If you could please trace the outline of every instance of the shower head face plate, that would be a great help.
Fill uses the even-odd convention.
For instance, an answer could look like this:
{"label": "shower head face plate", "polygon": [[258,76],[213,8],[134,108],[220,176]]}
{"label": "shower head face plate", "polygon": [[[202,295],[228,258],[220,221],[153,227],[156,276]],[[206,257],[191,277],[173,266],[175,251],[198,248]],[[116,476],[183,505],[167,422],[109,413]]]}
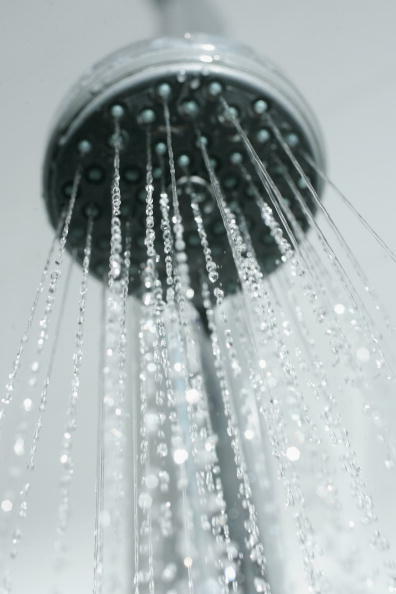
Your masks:
{"label": "shower head face plate", "polygon": [[[280,253],[273,238],[261,218],[246,171],[264,199],[268,200],[233,123],[227,115],[221,97],[232,107],[258,154],[304,231],[308,230],[308,223],[285,179],[285,167],[310,209],[314,211],[310,195],[274,137],[269,124],[269,115],[289,144],[303,150],[323,169],[323,155],[321,141],[310,112],[292,87],[267,67],[270,77],[261,76],[249,54],[241,66],[235,60],[241,56],[241,49],[227,50],[228,61],[219,59],[218,46],[199,43],[186,44],[191,53],[182,60],[165,54],[174,51],[175,41],[166,40],[166,47],[152,52],[147,64],[123,65],[122,75],[117,69],[121,59],[111,57],[94,70],[94,76],[78,87],[59,119],[48,148],[44,171],[44,194],[51,223],[56,227],[70,195],[76,168],[81,165],[82,175],[71,225],[68,247],[82,261],[87,216],[90,211],[95,217],[91,272],[102,279],[107,275],[110,244],[111,199],[116,118],[120,127],[120,184],[122,200],[121,220],[130,222],[132,245],[130,293],[142,295],[141,270],[145,263],[147,135],[150,131],[154,182],[154,213],[159,276],[165,277],[159,198],[161,191],[167,191],[171,203],[171,183],[164,114],[164,100],[169,108],[177,184],[177,194],[183,221],[190,276],[196,304],[200,306],[200,289],[205,263],[191,207],[192,195],[199,203],[214,260],[218,264],[225,293],[232,293],[238,288],[238,280],[224,224],[216,203],[198,141],[198,134],[203,136],[226,202],[238,217],[245,217],[256,254],[264,274],[270,274],[281,262]],[[307,174],[320,194],[320,184],[313,170],[304,165]],[[123,50],[122,56],[131,58],[134,52]]]}

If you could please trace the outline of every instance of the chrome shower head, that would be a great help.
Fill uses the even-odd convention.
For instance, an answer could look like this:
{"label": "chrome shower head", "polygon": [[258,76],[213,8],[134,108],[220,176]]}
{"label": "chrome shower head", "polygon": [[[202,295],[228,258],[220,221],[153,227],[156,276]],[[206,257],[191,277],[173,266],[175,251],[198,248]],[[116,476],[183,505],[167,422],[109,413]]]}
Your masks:
{"label": "chrome shower head", "polygon": [[[222,271],[223,288],[226,293],[235,292],[238,282],[223,223],[214,198],[206,166],[198,145],[198,135],[205,138],[207,149],[229,207],[244,215],[257,257],[265,275],[272,272],[281,261],[278,248],[269,230],[263,225],[252,193],[251,180],[256,178],[256,173],[244,150],[241,137],[236,131],[224,106],[225,100],[246,131],[255,149],[304,231],[308,229],[308,221],[285,181],[284,167],[296,184],[309,208],[314,211],[310,196],[292,166],[282,162],[282,150],[273,135],[269,121],[273,121],[289,144],[304,151],[320,169],[324,170],[324,152],[320,133],[314,116],[297,90],[272,64],[260,60],[248,48],[217,38],[187,35],[182,39],[163,38],[133,44],[107,57],[90,70],[72,90],[58,117],[48,145],[44,169],[44,195],[51,223],[56,228],[71,191],[75,168],[82,167],[82,178],[70,232],[68,247],[82,260],[87,212],[94,213],[96,217],[91,265],[92,273],[103,279],[108,267],[111,211],[110,193],[114,152],[114,121],[120,126],[122,218],[131,222],[133,243],[130,292],[139,295],[142,290],[140,270],[146,261],[145,238],[145,198],[146,142],[149,129],[153,150],[154,189],[157,194],[168,189],[170,182],[164,118],[164,102],[169,107],[178,192],[192,287],[198,287],[204,263],[191,208],[191,193],[199,200],[213,253]],[[313,168],[306,164],[305,171],[320,194],[320,182]],[[157,231],[158,252],[161,256],[159,215],[154,214]],[[196,290],[196,305],[200,303],[200,290]],[[158,273],[165,274],[161,258]]]}

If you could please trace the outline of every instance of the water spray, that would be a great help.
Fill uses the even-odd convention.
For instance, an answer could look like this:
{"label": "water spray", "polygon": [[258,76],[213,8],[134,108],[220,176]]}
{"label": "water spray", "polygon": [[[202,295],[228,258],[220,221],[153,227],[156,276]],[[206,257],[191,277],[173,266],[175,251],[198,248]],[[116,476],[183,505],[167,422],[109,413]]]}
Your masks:
{"label": "water spray", "polygon": [[[100,388],[97,409],[97,445],[94,525],[90,529],[93,551],[92,594],[286,594],[377,591],[396,592],[396,568],[390,540],[362,468],[359,435],[351,431],[346,403],[354,402],[353,423],[370,425],[383,473],[393,472],[396,461],[395,435],[382,396],[395,391],[391,320],[346,236],[337,225],[323,195],[331,187],[373,240],[395,262],[396,256],[353,205],[327,177],[323,141],[315,116],[296,88],[273,64],[258,57],[250,48],[223,39],[221,22],[211,3],[182,0],[156,0],[161,23],[161,36],[124,47],[93,66],[70,91],[55,119],[44,160],[43,189],[45,204],[55,235],[1,399],[0,432],[6,427],[11,436],[6,488],[0,495],[0,551],[6,551],[1,588],[11,594],[20,577],[14,569],[24,539],[38,457],[59,344],[68,329],[61,330],[74,261],[82,265],[66,410],[59,457],[60,472],[55,545],[56,577],[62,585],[68,556],[66,544],[73,510],[73,481],[77,479],[74,442],[79,423],[79,401],[87,389],[82,377],[87,349],[99,350]],[[91,345],[87,324],[92,276],[102,282],[101,343]],[[67,276],[63,271],[68,251],[71,257]]]}

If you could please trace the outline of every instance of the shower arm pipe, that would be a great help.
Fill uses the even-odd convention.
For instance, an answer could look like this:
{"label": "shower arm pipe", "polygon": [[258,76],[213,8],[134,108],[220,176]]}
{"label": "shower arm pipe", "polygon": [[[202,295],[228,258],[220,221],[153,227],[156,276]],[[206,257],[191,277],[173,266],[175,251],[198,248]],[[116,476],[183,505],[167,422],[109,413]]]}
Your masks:
{"label": "shower arm pipe", "polygon": [[216,9],[213,5],[213,0],[153,0],[160,15],[160,34],[164,36],[173,36],[180,37],[187,33],[201,33],[217,35],[222,35],[224,31],[223,23],[221,17]]}

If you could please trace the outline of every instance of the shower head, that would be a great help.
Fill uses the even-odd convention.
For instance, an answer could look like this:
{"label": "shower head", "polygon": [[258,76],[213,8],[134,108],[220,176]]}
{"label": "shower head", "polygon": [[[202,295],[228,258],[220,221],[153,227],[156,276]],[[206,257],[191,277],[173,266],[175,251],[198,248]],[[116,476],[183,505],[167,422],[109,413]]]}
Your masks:
{"label": "shower head", "polygon": [[[130,221],[133,240],[130,292],[139,295],[142,291],[140,270],[146,261],[145,239],[147,135],[149,130],[153,154],[154,196],[170,189],[171,180],[168,163],[164,103],[169,109],[179,202],[183,223],[192,289],[200,287],[204,263],[191,207],[191,195],[199,202],[212,251],[221,270],[224,292],[230,293],[236,290],[238,282],[224,226],[213,195],[213,187],[199,145],[198,138],[204,138],[207,151],[227,204],[246,221],[257,258],[264,274],[272,272],[282,260],[272,233],[263,224],[253,195],[257,176],[230,117],[236,117],[251,140],[253,146],[304,231],[308,229],[308,221],[285,180],[285,168],[310,209],[314,211],[310,193],[291,165],[285,162],[284,155],[269,124],[274,122],[289,146],[305,152],[320,170],[324,170],[324,155],[322,139],[314,116],[297,90],[273,65],[256,57],[248,48],[217,38],[187,34],[183,39],[164,38],[135,43],[109,56],[95,66],[79,81],[65,101],[50,138],[44,164],[44,196],[51,223],[56,228],[71,192],[76,169],[81,166],[82,176],[67,247],[82,261],[87,212],[95,215],[91,272],[102,279],[106,274],[110,249],[111,187],[116,122],[119,127],[121,208],[122,221]],[[305,172],[320,194],[320,180],[306,159]],[[158,252],[161,256],[159,213],[154,213]],[[165,275],[165,265],[160,257],[157,273]],[[200,303],[200,290],[195,290],[196,305]]]}

